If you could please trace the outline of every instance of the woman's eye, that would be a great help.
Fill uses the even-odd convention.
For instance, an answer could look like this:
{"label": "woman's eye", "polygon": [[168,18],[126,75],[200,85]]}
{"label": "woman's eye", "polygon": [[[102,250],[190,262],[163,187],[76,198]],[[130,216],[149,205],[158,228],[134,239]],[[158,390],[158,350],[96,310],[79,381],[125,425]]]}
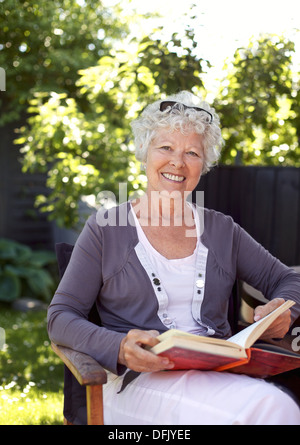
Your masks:
{"label": "woman's eye", "polygon": [[192,151],[188,152],[189,155],[196,157],[198,157],[198,154],[196,152]]}
{"label": "woman's eye", "polygon": [[162,148],[160,149],[166,150],[170,150],[170,147],[168,146],[163,146],[159,148]]}

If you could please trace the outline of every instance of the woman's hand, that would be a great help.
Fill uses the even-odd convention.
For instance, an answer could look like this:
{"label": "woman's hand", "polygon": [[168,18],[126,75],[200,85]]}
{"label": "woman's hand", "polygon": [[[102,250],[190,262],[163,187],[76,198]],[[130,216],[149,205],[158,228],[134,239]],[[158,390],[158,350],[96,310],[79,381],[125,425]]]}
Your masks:
{"label": "woman's hand", "polygon": [[123,339],[120,346],[118,362],[135,371],[140,372],[151,372],[164,370],[173,368],[174,364],[167,358],[157,356],[143,347],[147,346],[152,347],[159,343],[156,337],[159,335],[159,332],[151,330],[149,331],[145,331],[134,329],[129,331],[127,335]]}
{"label": "woman's hand", "polygon": [[[287,310],[279,316],[270,326],[264,333],[261,337],[261,339],[282,338],[286,335],[290,327],[291,321],[291,314],[290,310]],[[276,298],[272,300],[264,305],[257,306],[254,311],[254,321],[257,321],[265,316],[283,304],[286,301],[282,298]]]}

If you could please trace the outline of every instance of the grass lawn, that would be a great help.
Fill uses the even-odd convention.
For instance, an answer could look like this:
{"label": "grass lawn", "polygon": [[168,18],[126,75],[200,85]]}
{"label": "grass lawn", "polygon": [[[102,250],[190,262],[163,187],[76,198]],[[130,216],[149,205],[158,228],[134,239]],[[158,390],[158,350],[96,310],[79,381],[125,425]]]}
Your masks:
{"label": "grass lawn", "polygon": [[51,349],[46,327],[46,312],[42,311],[25,313],[13,310],[8,306],[0,304],[0,325],[5,331],[5,344],[0,353],[0,425],[53,425],[62,424],[63,418],[63,365]]}

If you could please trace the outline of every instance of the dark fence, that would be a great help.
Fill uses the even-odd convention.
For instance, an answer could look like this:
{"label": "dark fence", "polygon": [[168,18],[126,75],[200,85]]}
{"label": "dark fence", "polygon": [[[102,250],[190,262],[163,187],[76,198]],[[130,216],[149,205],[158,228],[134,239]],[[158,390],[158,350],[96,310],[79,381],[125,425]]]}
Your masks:
{"label": "dark fence", "polygon": [[21,168],[19,147],[13,143],[13,139],[17,136],[14,132],[15,124],[0,129],[0,237],[10,238],[35,248],[53,248],[52,235],[52,225],[48,222],[45,214],[40,214],[34,207],[35,196],[45,192],[45,175],[39,174],[26,174],[22,173]]}
{"label": "dark fence", "polygon": [[196,190],[204,190],[204,201],[205,207],[217,210],[229,215],[251,235],[275,256],[289,266],[300,265],[300,169],[291,167],[250,167],[220,166],[202,177]]}

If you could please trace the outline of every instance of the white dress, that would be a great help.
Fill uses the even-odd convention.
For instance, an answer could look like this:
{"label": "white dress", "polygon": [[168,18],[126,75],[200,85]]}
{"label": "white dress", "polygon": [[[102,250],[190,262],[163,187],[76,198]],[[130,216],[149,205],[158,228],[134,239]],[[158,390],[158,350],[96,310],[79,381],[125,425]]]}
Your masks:
{"label": "white dress", "polygon": [[[108,382],[104,387],[103,393],[104,405],[104,423],[108,425],[292,425],[300,425],[300,409],[293,399],[276,386],[261,379],[256,379],[243,375],[220,372],[191,370],[192,371],[166,371],[151,373],[142,373],[129,384],[122,392],[118,393],[121,387],[124,376],[117,376],[108,372]],[[136,225],[140,244],[139,248],[145,251],[150,262],[152,270],[159,270],[159,276],[167,296],[167,304],[164,311],[170,326],[194,333],[205,335],[198,323],[194,320],[191,309],[185,310],[191,306],[196,252],[200,246],[199,236],[195,252],[189,257],[178,260],[168,260],[157,252],[149,242],[136,218]],[[146,269],[148,264],[142,264]]]}

